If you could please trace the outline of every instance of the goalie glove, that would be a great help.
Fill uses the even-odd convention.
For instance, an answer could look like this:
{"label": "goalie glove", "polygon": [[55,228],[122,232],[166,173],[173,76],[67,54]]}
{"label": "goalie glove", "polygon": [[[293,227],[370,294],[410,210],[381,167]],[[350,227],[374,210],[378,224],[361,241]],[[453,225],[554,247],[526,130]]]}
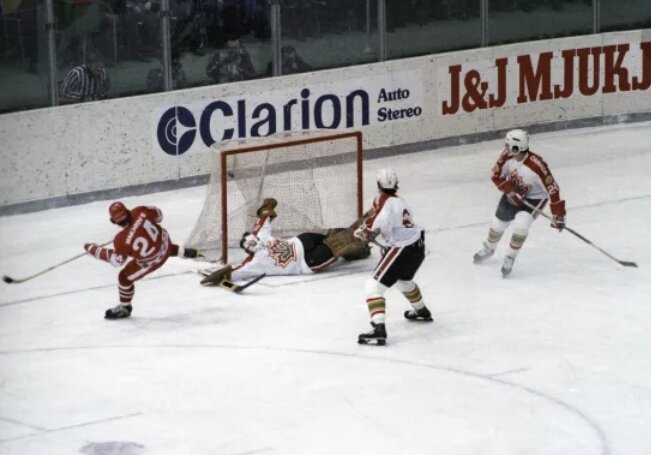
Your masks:
{"label": "goalie glove", "polygon": [[269,216],[272,220],[276,218],[277,215],[275,211],[275,207],[277,206],[277,201],[273,198],[265,198],[261,206],[257,209],[256,214],[259,217],[264,216]]}
{"label": "goalie glove", "polygon": [[200,282],[200,284],[205,285],[213,285],[218,286],[224,281],[230,281],[232,272],[232,265],[227,265],[212,272],[208,272]]}
{"label": "goalie glove", "polygon": [[370,242],[375,239],[379,233],[379,230],[372,230],[364,225],[362,225],[355,230],[353,235],[357,238],[364,242]]}

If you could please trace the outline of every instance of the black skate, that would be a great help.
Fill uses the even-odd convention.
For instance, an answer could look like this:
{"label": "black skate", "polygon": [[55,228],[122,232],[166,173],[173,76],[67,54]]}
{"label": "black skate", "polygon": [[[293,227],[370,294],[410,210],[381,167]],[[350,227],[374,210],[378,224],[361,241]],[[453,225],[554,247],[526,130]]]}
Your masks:
{"label": "black skate", "polygon": [[385,324],[381,323],[376,324],[376,323],[371,322],[372,327],[373,325],[373,330],[369,332],[360,334],[358,337],[358,344],[372,344],[382,346],[386,344],[386,340],[387,336],[385,326]]}
{"label": "black skate", "polygon": [[433,320],[431,313],[428,308],[425,307],[418,310],[412,309],[404,312],[404,316],[407,320],[414,321],[432,322]]}
{"label": "black skate", "polygon": [[108,319],[115,319],[126,318],[130,316],[132,311],[132,305],[123,305],[121,304],[107,310],[106,309],[105,318]]}

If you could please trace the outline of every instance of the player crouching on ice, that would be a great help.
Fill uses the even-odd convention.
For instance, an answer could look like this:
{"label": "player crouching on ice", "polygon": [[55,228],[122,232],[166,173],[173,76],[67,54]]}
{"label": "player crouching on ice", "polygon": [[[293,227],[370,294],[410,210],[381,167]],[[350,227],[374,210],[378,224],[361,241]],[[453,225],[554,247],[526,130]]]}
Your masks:
{"label": "player crouching on ice", "polygon": [[561,231],[565,226],[565,201],[560,199],[560,189],[547,164],[539,155],[529,150],[529,135],[525,130],[515,129],[508,132],[505,139],[505,148],[492,170],[491,180],[503,194],[499,202],[483,247],[474,256],[474,263],[482,263],[494,254],[496,247],[507,227],[512,223],[513,230],[508,251],[505,256],[501,270],[503,277],[507,277],[511,272],[515,260],[527,237],[530,226],[537,216],[533,207],[541,211],[549,199],[553,220],[551,226]]}
{"label": "player crouching on ice", "polygon": [[113,202],[109,208],[110,221],[123,229],[113,239],[114,249],[104,248],[92,243],[84,244],[84,249],[92,256],[116,267],[123,267],[118,276],[120,304],[105,311],[105,319],[116,319],[130,317],[132,310],[131,302],[135,292],[134,282],[141,279],[161,267],[170,256],[181,256],[187,258],[195,258],[199,256],[197,250],[179,246],[171,242],[168,232],[160,226],[163,216],[159,208],[151,206],[139,206],[130,210],[121,202]]}
{"label": "player crouching on ice", "polygon": [[397,173],[392,169],[381,169],[377,175],[378,194],[375,198],[369,215],[355,231],[354,235],[364,241],[371,241],[380,234],[385,244],[382,256],[366,284],[366,302],[373,330],[358,335],[358,343],[365,344],[385,345],[387,336],[385,325],[385,292],[395,285],[409,302],[412,308],[404,312],[404,317],[410,321],[431,322],[433,319],[423,300],[419,287],[413,280],[425,257],[424,230],[414,223],[412,211],[405,201],[397,195],[398,185]]}
{"label": "player crouching on ice", "polygon": [[252,232],[244,233],[239,245],[247,252],[247,256],[238,264],[225,266],[215,271],[207,271],[208,275],[201,280],[201,284],[221,286],[224,282],[251,280],[262,275],[297,275],[318,273],[340,262],[341,258],[348,260],[366,259],[370,254],[368,243],[354,238],[353,232],[359,223],[355,223],[349,228],[330,229],[325,233],[308,232],[286,239],[273,238],[273,221],[277,216],[275,210],[278,202],[272,198],[266,198],[256,213],[258,218]]}

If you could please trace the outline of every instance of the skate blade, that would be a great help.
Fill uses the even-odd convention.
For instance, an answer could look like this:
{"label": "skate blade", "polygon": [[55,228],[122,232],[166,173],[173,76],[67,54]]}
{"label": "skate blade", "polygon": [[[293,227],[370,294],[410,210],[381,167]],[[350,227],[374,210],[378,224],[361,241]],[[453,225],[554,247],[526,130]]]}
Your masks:
{"label": "skate blade", "polygon": [[373,339],[358,338],[358,344],[367,345],[382,346],[386,345],[386,339],[377,338]]}

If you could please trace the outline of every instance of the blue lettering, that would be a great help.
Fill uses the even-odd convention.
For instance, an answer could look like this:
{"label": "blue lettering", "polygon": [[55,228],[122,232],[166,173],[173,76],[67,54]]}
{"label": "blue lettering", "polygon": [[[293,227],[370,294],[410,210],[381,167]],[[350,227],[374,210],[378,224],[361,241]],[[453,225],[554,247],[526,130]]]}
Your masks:
{"label": "blue lettering", "polygon": [[[251,116],[255,119],[259,118],[262,111],[265,111],[267,115],[261,121],[257,122],[252,126],[251,131],[251,136],[256,137],[270,135],[276,133],[276,111],[273,105],[269,103],[262,103],[255,108]],[[267,125],[267,134],[260,134],[259,130],[263,125]]]}
{"label": "blue lettering", "polygon": [[352,92],[346,96],[346,126],[349,128],[355,126],[354,105],[355,98],[359,98],[361,102],[362,125],[368,125],[370,113],[369,110],[369,96],[367,92],[361,89]]}
{"label": "blue lettering", "polygon": [[[341,108],[339,98],[334,95],[323,95],[316,100],[314,111],[314,116],[315,126],[318,128],[325,128],[336,129],[339,125],[341,121]],[[323,124],[323,105],[326,101],[330,101],[332,104],[332,123],[328,125]]]}
{"label": "blue lettering", "polygon": [[388,109],[384,108],[380,108],[378,112],[378,121],[382,122],[386,120],[386,115],[387,117],[386,110]]}
{"label": "blue lettering", "polygon": [[404,118],[419,117],[422,113],[422,107],[417,106],[412,108],[412,107],[400,109],[395,109],[387,108],[383,107],[378,110],[377,117],[378,121],[383,122],[387,120],[395,120]]}
{"label": "blue lettering", "polygon": [[246,124],[247,126],[246,117],[246,100],[242,99],[237,102],[238,108],[237,106],[238,112],[238,134],[239,138],[247,138],[247,131]]}
{"label": "blue lettering", "polygon": [[295,99],[292,99],[283,106],[283,131],[292,131],[292,106],[296,105],[299,102]]}
{"label": "blue lettering", "polygon": [[301,92],[301,97],[304,99],[301,103],[302,128],[306,130],[310,129],[309,108],[309,99],[310,93],[309,89],[303,89]]}
{"label": "blue lettering", "polygon": [[[217,102],[210,103],[204,110],[201,116],[200,123],[200,134],[203,141],[206,146],[210,146],[217,141],[213,138],[210,130],[211,118],[214,111],[221,110],[225,117],[233,115],[233,111],[230,105],[222,101],[215,101]],[[231,127],[224,130],[221,140],[228,140],[233,138],[234,131]]]}

